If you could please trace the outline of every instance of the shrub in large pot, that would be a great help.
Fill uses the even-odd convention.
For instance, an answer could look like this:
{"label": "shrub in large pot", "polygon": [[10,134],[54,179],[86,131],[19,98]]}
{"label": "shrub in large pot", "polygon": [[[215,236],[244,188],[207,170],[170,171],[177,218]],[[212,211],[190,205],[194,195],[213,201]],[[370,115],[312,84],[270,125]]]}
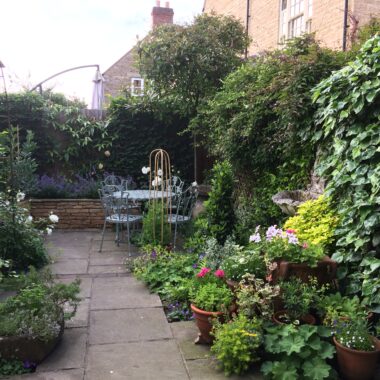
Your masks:
{"label": "shrub in large pot", "polygon": [[[38,364],[52,351],[62,336],[64,328],[64,320],[73,316],[80,300],[78,296],[79,290],[79,280],[67,285],[63,284],[54,284],[51,273],[47,270],[38,272],[32,268],[28,275],[19,279],[23,284],[17,294],[8,298],[0,304],[0,356],[4,359],[17,359],[26,362]],[[70,308],[70,312],[64,311]]]}
{"label": "shrub in large pot", "polygon": [[380,341],[375,337],[370,334],[369,329],[368,320],[360,317],[356,319],[344,320],[337,320],[334,329],[334,341],[336,348],[339,370],[346,380],[370,380],[374,378],[376,370],[380,357]]}
{"label": "shrub in large pot", "polygon": [[200,343],[208,344],[212,343],[213,338],[210,334],[212,327],[212,320],[216,318],[221,319],[224,313],[227,313],[233,301],[233,293],[226,284],[224,280],[224,272],[220,269],[213,272],[208,268],[202,268],[200,272],[196,276],[193,287],[190,292],[191,306],[199,331],[199,335],[195,342]]}
{"label": "shrub in large pot", "polygon": [[320,284],[331,283],[336,277],[337,263],[324,254],[323,245],[315,244],[306,241],[302,241],[298,238],[295,230],[291,229],[283,230],[274,225],[269,227],[264,234],[261,234],[259,226],[256,230],[254,234],[250,236],[250,246],[254,249],[260,251],[265,257],[267,261],[273,263],[270,267],[271,271],[268,276],[268,280],[276,283],[281,280],[287,279],[293,276],[301,279],[302,281],[307,282],[309,277],[315,277]]}

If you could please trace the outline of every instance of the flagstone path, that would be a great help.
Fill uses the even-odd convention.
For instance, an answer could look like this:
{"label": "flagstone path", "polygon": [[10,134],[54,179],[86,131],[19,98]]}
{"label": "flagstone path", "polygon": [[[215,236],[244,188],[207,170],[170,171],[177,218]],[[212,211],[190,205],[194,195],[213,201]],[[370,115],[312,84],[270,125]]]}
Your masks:
{"label": "flagstone path", "polygon": [[[132,276],[125,264],[128,257],[125,244],[118,247],[114,244],[112,232],[107,234],[102,253],[98,253],[100,233],[91,231],[71,232],[55,231],[48,240],[47,245],[52,261],[51,268],[59,281],[67,283],[78,277],[81,279],[81,295],[82,299],[75,317],[67,322],[63,338],[56,350],[38,367],[36,373],[12,378],[19,380],[103,380],[111,379],[145,380],[210,380],[225,379],[223,374],[215,370],[215,366],[210,357],[209,347],[194,345],[193,341],[197,330],[193,322],[167,323],[159,296],[150,293],[146,287]],[[244,379],[261,379],[259,375],[249,374]]]}

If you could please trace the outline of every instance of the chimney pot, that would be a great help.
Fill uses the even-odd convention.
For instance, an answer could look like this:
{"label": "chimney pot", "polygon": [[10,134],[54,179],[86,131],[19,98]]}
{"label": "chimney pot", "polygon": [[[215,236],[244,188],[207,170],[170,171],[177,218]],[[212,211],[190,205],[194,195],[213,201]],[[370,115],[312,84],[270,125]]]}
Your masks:
{"label": "chimney pot", "polygon": [[169,5],[169,1],[168,1],[166,2],[165,3],[165,7],[167,8],[171,7]]}
{"label": "chimney pot", "polygon": [[156,6],[159,7],[160,7],[160,0],[156,0]]}

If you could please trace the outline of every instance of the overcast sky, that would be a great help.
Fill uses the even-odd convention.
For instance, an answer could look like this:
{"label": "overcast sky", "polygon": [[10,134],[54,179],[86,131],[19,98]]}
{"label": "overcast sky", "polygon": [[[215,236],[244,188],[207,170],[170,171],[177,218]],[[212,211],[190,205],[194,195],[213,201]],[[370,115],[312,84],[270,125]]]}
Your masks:
{"label": "overcast sky", "polygon": [[[151,25],[151,11],[157,0],[0,0],[0,60],[5,66],[5,73],[8,90],[13,92],[23,87],[30,88],[52,75],[75,66],[99,64],[102,73],[129,50],[136,42],[136,35],[141,39],[149,32]],[[90,103],[92,88],[92,82],[96,69],[88,68],[65,74],[48,82],[45,86],[64,93],[69,97],[77,97]],[[196,14],[201,13],[204,0],[171,0],[170,5],[174,10],[174,22],[181,24],[191,22]],[[161,0],[161,5],[164,6],[166,0]]]}

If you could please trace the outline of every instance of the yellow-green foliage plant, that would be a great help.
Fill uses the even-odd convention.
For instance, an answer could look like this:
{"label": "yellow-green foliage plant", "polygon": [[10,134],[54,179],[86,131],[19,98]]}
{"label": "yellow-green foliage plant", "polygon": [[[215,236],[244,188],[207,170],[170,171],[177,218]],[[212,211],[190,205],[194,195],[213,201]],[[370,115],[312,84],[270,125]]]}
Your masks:
{"label": "yellow-green foliage plant", "polygon": [[327,245],[332,243],[335,229],[338,222],[338,217],[331,207],[329,200],[326,196],[322,195],[314,200],[305,201],[298,209],[297,214],[286,221],[284,225],[284,229],[290,229],[295,230],[299,241],[304,241],[313,244],[318,244],[324,247]]}

